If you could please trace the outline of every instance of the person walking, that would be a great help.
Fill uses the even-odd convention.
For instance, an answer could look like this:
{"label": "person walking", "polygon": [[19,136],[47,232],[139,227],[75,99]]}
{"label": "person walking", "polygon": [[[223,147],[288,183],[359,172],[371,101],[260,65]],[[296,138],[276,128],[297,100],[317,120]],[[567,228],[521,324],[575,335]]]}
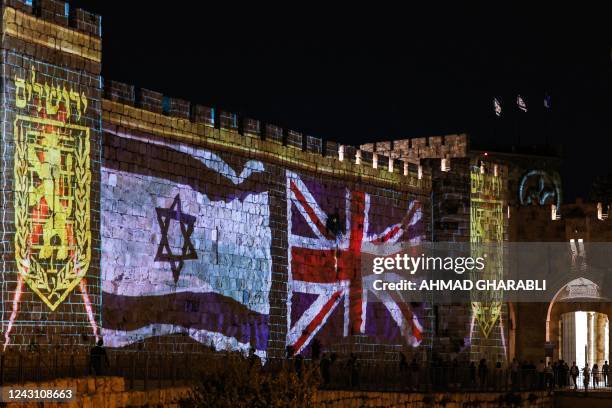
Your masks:
{"label": "person walking", "polygon": [[578,386],[577,385],[577,378],[579,374],[579,369],[577,366],[575,361],[574,361],[571,368],[570,369],[570,375],[572,379],[574,385],[574,389],[577,390]]}
{"label": "person walking", "polygon": [[593,384],[593,388],[598,388],[599,384],[600,377],[600,373],[599,369],[598,364],[594,364],[592,370]]}
{"label": "person walking", "polygon": [[588,391],[588,387],[590,380],[590,370],[588,364],[589,363],[586,363],[584,368],[583,369],[583,384],[586,392]]}
{"label": "person walking", "polygon": [[519,370],[520,366],[518,360],[514,358],[511,364],[511,379],[512,387],[514,390],[518,390]]}
{"label": "person walking", "polygon": [[553,367],[549,361],[548,364],[546,368],[545,369],[545,377],[546,385],[547,389],[551,390],[554,386],[554,372]]}
{"label": "person walking", "polygon": [[331,365],[332,363],[330,358],[327,354],[323,354],[323,356],[319,363],[320,367],[320,372],[322,377],[323,383],[324,386],[328,387],[331,383]]}
{"label": "person walking", "polygon": [[401,374],[405,374],[408,370],[409,365],[408,364],[407,359],[404,353],[400,351],[399,356],[399,371]]}
{"label": "person walking", "polygon": [[476,386],[476,366],[474,361],[471,361],[469,367],[470,388],[475,388]]}
{"label": "person walking", "polygon": [[103,340],[99,339],[94,347],[90,351],[90,368],[92,369],[95,376],[99,376],[104,374],[106,368],[110,366],[109,360],[105,349],[103,346]]}
{"label": "person walking", "polygon": [[502,375],[503,377],[502,365],[501,361],[497,361],[495,366],[494,375],[494,384],[495,390],[502,390]]}
{"label": "person walking", "polygon": [[488,368],[486,360],[484,358],[480,360],[478,368],[478,374],[480,382],[480,388],[482,389],[486,389],[488,384]]}
{"label": "person walking", "polygon": [[417,358],[413,358],[411,363],[410,366],[410,376],[411,390],[416,391],[418,391],[419,385],[419,375],[420,367],[416,359]]}
{"label": "person walking", "polygon": [[409,365],[406,356],[403,352],[399,352],[399,379],[401,387],[405,387],[405,382],[407,379],[408,381],[410,376],[409,371]]}
{"label": "person walking", "polygon": [[608,387],[608,383],[609,369],[610,371],[609,365],[607,359],[602,367],[602,369],[604,384],[605,387]]}
{"label": "person walking", "polygon": [[559,363],[555,361],[552,365],[552,388],[555,388],[559,383],[558,384],[559,376]]}
{"label": "person walking", "polygon": [[538,387],[538,389],[543,389],[545,385],[545,364],[544,360],[540,360],[540,361],[537,366]]}
{"label": "person walking", "polygon": [[350,386],[353,388],[357,388],[359,385],[359,363],[358,358],[356,353],[351,353],[349,359],[347,363],[347,368],[349,369],[350,381]]}
{"label": "person walking", "polygon": [[567,387],[569,384],[569,367],[568,363],[564,361],[562,371],[562,375],[563,387]]}

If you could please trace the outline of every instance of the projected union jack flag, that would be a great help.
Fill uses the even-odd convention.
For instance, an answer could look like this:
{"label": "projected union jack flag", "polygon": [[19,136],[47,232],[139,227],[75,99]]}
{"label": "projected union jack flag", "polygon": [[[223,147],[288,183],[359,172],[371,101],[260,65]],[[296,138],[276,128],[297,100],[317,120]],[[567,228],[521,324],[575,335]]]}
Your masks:
{"label": "projected union jack flag", "polygon": [[407,242],[418,245],[424,238],[421,204],[416,200],[409,201],[407,208],[399,208],[394,200],[334,185],[324,185],[318,182],[302,180],[297,174],[287,171],[287,180],[289,267],[288,290],[288,322],[287,343],[296,354],[304,351],[315,336],[329,344],[351,334],[359,334],[373,337],[377,342],[396,343],[404,342],[412,346],[419,346],[423,337],[423,328],[408,301],[397,294],[369,291],[374,275],[362,275],[362,255],[375,253],[387,255],[399,249],[398,244]]}

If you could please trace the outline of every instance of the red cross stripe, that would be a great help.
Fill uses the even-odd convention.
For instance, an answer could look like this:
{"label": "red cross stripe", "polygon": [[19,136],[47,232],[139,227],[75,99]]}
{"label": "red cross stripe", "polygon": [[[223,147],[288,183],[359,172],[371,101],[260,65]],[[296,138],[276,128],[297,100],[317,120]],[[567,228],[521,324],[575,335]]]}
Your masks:
{"label": "red cross stripe", "polygon": [[[317,295],[314,301],[295,322],[289,322],[287,345],[292,347],[294,352],[298,353],[307,346],[314,336],[325,324],[327,319],[343,300],[345,306],[344,327],[344,335],[364,333],[367,301],[361,267],[364,242],[376,245],[397,241],[409,227],[421,221],[421,209],[419,203],[414,201],[402,222],[391,226],[379,235],[367,236],[368,226],[369,196],[365,192],[354,191],[346,193],[346,232],[336,237],[326,228],[327,216],[319,207],[316,200],[298,176],[289,172],[287,186],[289,205],[289,249],[290,261],[289,300],[293,293],[303,293],[311,295]],[[422,329],[416,317],[405,302],[390,297],[381,300],[392,313],[394,319],[401,328],[408,328],[411,338],[419,344],[422,339]],[[291,210],[294,206],[303,217],[315,238],[305,237],[292,233]],[[288,306],[291,321],[291,300]]]}

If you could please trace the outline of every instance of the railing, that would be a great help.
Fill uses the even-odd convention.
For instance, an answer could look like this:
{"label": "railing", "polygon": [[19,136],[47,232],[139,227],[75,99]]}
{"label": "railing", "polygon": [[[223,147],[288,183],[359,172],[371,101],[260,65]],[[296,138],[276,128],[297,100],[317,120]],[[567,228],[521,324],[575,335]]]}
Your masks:
{"label": "railing", "polygon": [[[321,388],[328,389],[356,389],[363,390],[415,392],[502,392],[519,391],[558,390],[585,389],[582,372],[576,379],[577,387],[569,374],[539,372],[532,369],[520,369],[516,370],[488,367],[484,370],[467,366],[429,367],[414,367],[408,366],[400,369],[398,365],[362,364],[356,369],[341,363],[336,365],[335,362],[326,374],[325,369],[321,370]],[[593,389],[612,391],[612,376],[606,379],[601,371],[597,376],[590,376],[587,390]]]}
{"label": "railing", "polygon": [[581,371],[574,381],[574,379],[571,375],[565,380],[565,384],[567,388],[574,389],[585,390],[603,390],[612,391],[612,375],[600,372],[596,374],[589,374],[586,383],[585,380],[584,375]]}
{"label": "railing", "polygon": [[351,389],[425,392],[440,391],[503,391],[533,389],[537,388],[532,382],[532,372],[521,371],[518,376],[512,377],[509,371],[500,369],[484,371],[467,367],[407,367],[402,369],[396,364],[384,366],[377,365],[367,366],[361,366],[356,370],[340,366],[332,368],[327,381],[326,375],[322,373],[322,387],[330,389]]}
{"label": "railing", "polygon": [[[339,359],[331,364],[329,360],[322,362],[315,361],[275,360],[269,361],[262,369],[268,372],[278,372],[285,369],[299,372],[308,368],[319,370],[322,389],[344,389],[411,392],[494,392],[586,389],[582,371],[574,380],[570,374],[544,373],[529,369],[514,370],[488,367],[484,368],[464,366],[427,367],[365,361],[351,362],[347,359]],[[222,364],[225,357],[223,353],[156,353],[140,351],[108,350],[108,364],[103,361],[101,372],[94,372],[89,355],[81,353],[76,354],[44,353],[0,353],[0,384],[21,383],[28,381],[42,381],[67,377],[75,378],[96,375],[108,375],[124,377],[127,389],[146,389],[188,384],[197,379],[200,369],[214,369],[214,364]],[[607,378],[601,371],[596,375],[589,375],[587,390],[603,390],[612,391],[612,378]]]}

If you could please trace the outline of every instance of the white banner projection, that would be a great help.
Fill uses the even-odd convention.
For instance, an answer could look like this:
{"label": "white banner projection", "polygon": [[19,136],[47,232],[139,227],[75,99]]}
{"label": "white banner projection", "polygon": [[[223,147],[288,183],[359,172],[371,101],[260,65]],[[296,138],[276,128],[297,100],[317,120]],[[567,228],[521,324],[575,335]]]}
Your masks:
{"label": "white banner projection", "polygon": [[[202,343],[211,344],[217,349],[246,350],[253,346],[261,356],[265,355],[268,333],[269,295],[271,280],[271,237],[268,193],[244,190],[239,194],[218,181],[223,178],[227,185],[239,187],[254,174],[264,170],[261,162],[250,161],[237,173],[223,160],[209,151],[165,143],[145,141],[133,136],[115,135],[134,143],[150,146],[164,153],[169,150],[202,165],[202,170],[190,175],[195,181],[182,183],[162,172],[158,175],[147,175],[107,168],[102,168],[102,187],[101,191],[103,304],[105,309],[104,334],[105,344],[114,347],[121,347],[150,337],[176,333],[183,333]],[[209,190],[217,191],[213,201]]]}

